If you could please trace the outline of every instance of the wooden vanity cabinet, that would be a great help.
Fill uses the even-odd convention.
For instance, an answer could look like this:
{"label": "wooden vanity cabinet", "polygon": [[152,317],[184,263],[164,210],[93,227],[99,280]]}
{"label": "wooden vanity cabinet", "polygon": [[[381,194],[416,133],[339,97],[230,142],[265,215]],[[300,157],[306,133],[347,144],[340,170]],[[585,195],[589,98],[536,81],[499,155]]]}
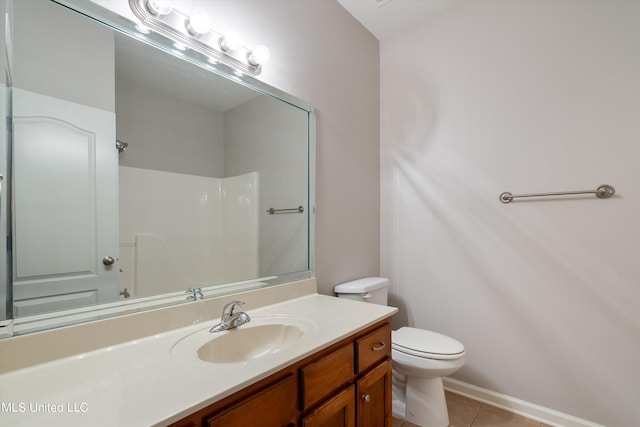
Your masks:
{"label": "wooden vanity cabinet", "polygon": [[391,348],[391,329],[388,325],[377,329],[355,341],[357,356],[358,379],[356,383],[357,421],[358,427],[392,427],[392,371]]}
{"label": "wooden vanity cabinet", "polygon": [[392,385],[391,338],[390,318],[380,322],[290,366],[266,378],[171,425],[171,427],[245,427],[249,426],[272,427],[392,427],[391,394]]}
{"label": "wooden vanity cabinet", "polygon": [[295,399],[297,388],[295,375],[291,373],[285,378],[247,398],[242,400],[229,408],[204,418],[204,426],[211,427],[238,427],[270,425],[276,427],[295,425],[297,415]]}
{"label": "wooden vanity cabinet", "polygon": [[355,386],[351,385],[345,389],[332,396],[318,407],[310,412],[301,419],[300,427],[356,427]]}
{"label": "wooden vanity cabinet", "polygon": [[356,390],[356,394],[358,421],[358,427],[392,427],[392,409],[391,405],[392,399],[392,361],[389,359],[376,367],[357,381]]}
{"label": "wooden vanity cabinet", "polygon": [[353,382],[355,374],[354,345],[350,342],[340,348],[304,366],[299,369],[300,391],[300,408],[302,412],[308,409],[325,397],[340,389],[340,387]]}

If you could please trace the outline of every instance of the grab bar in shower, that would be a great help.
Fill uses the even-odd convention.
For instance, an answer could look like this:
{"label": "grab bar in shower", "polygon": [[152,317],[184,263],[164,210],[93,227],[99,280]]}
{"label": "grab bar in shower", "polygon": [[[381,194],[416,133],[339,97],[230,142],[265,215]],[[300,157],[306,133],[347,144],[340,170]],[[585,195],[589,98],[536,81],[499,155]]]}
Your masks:
{"label": "grab bar in shower", "polygon": [[304,213],[304,207],[301,205],[296,208],[292,208],[280,209],[271,208],[267,209],[267,213],[271,215],[276,214],[300,213]]}
{"label": "grab bar in shower", "polygon": [[509,192],[504,192],[500,194],[499,199],[502,203],[508,203],[512,202],[514,198],[537,197],[557,196],[570,195],[593,194],[598,198],[605,199],[615,195],[615,187],[606,184],[600,186],[595,190],[574,191],[556,192],[541,193],[521,194],[513,194]]}

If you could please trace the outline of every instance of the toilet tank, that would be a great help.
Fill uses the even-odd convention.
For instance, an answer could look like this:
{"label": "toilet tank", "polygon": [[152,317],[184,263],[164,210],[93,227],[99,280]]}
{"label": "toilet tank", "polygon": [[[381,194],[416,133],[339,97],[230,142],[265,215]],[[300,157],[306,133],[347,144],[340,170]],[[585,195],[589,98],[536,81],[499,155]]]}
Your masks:
{"label": "toilet tank", "polygon": [[387,299],[389,283],[389,279],[378,277],[367,277],[339,284],[334,287],[334,291],[338,297],[367,302],[383,305],[387,305]]}

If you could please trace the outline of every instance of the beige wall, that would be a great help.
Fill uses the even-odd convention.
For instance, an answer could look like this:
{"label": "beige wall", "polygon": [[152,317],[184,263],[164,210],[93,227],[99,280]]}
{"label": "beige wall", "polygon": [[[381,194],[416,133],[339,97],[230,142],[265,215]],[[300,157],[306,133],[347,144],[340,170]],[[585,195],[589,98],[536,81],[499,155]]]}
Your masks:
{"label": "beige wall", "polygon": [[247,38],[266,44],[272,52],[272,58],[260,79],[308,101],[315,106],[317,117],[317,214],[316,273],[319,292],[331,295],[334,284],[355,278],[379,273],[379,53],[378,41],[335,1],[295,1],[283,0],[257,1],[236,0],[217,3],[220,22],[233,22],[241,26]]}
{"label": "beige wall", "polygon": [[[640,3],[620,1],[498,1],[462,2],[431,17],[429,22],[381,42],[382,274],[392,279],[392,300],[401,307],[401,323],[442,332],[463,342],[467,351],[465,366],[454,378],[609,427],[637,426],[640,419],[640,370],[637,366],[640,353],[640,251],[640,126]],[[506,190],[515,193],[591,189],[606,183],[615,186],[618,196],[602,201],[592,196],[501,204],[497,196]]]}

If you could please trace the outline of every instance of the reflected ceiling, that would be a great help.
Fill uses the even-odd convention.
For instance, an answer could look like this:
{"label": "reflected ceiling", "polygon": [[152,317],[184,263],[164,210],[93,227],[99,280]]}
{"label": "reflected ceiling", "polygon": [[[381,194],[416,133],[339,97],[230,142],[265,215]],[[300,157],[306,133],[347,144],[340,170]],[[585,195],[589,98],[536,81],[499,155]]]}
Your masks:
{"label": "reflected ceiling", "polygon": [[165,52],[142,43],[132,43],[130,37],[116,33],[115,40],[116,51],[115,60],[116,75],[121,78],[176,98],[188,101],[219,112],[223,112],[242,104],[261,94],[245,87],[232,80],[212,77],[211,71],[197,67],[175,56],[169,55]]}

